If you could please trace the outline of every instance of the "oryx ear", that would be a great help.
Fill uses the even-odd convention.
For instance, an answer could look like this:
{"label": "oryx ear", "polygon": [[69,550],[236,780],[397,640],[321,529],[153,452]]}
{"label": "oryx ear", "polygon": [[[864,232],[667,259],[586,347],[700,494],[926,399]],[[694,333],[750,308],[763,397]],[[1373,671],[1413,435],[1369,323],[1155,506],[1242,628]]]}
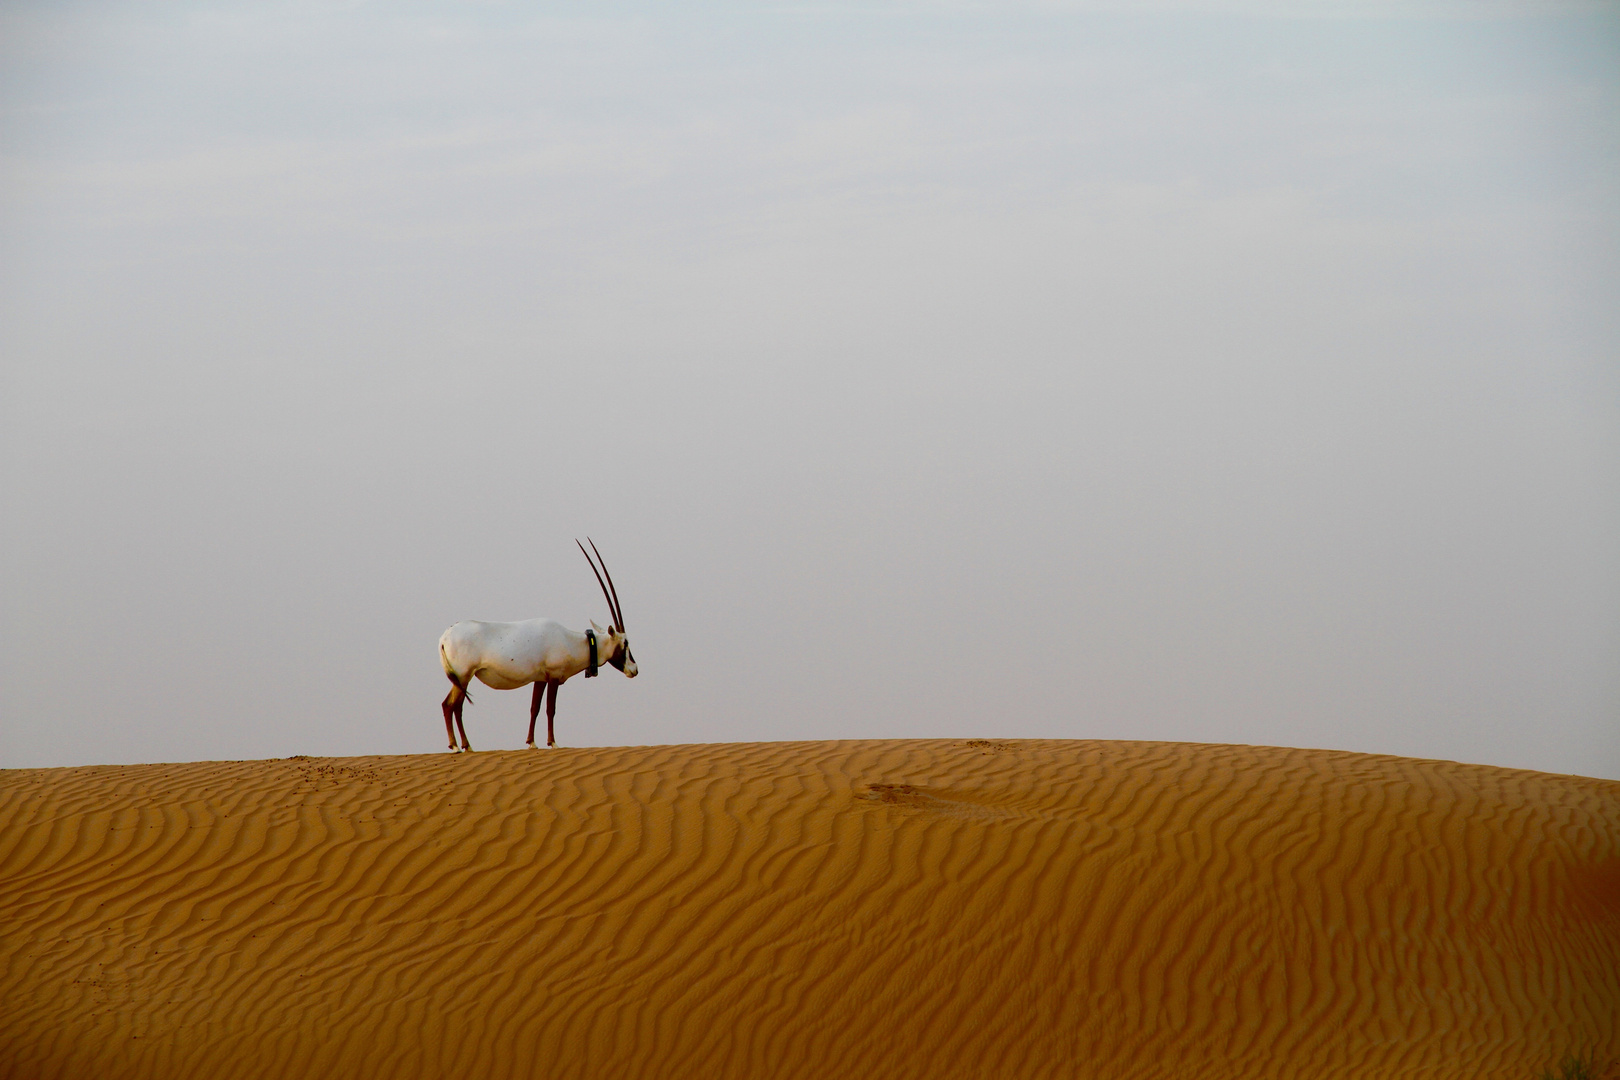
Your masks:
{"label": "oryx ear", "polygon": [[606,631],[592,619],[589,622],[594,631],[600,636],[605,635]]}

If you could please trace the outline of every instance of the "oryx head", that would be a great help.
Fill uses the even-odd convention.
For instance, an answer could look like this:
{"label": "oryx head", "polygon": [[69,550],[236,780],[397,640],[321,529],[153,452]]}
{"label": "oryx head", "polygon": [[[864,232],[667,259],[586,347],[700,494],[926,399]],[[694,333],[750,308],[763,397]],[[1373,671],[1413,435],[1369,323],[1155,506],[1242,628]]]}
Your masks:
{"label": "oryx head", "polygon": [[628,677],[636,677],[638,669],[625,634],[624,622],[611,577],[593,541],[588,536],[592,552],[596,552],[596,561],[591,560],[591,555],[576,539],[576,543],[591,565],[608,603],[613,624],[605,630],[592,621],[600,642],[598,646],[602,660],[619,670]]}

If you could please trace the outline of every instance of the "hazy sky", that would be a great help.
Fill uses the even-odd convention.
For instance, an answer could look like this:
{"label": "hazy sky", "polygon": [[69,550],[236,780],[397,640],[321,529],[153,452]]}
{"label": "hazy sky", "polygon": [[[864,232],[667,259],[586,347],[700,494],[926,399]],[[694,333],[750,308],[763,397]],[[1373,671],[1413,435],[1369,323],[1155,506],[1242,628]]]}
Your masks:
{"label": "hazy sky", "polygon": [[[573,537],[594,536],[615,573],[642,676],[571,681],[559,694],[559,736],[566,745],[849,737],[1146,738],[1341,748],[1620,777],[1620,4],[1231,2],[1140,4],[9,4],[0,13],[1,766],[443,751],[437,635],[454,620],[553,616],[577,628],[607,612]],[[465,717],[480,750],[522,745],[529,693],[481,690]]]}

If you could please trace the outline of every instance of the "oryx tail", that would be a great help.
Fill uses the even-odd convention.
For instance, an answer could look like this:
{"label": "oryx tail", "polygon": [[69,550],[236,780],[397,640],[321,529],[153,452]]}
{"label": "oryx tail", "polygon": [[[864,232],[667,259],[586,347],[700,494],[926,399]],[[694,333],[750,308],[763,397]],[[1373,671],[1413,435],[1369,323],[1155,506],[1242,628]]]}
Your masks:
{"label": "oryx tail", "polygon": [[466,681],[456,672],[447,655],[443,641],[440,642],[441,662],[445,673],[461,697],[470,702],[471,698]]}

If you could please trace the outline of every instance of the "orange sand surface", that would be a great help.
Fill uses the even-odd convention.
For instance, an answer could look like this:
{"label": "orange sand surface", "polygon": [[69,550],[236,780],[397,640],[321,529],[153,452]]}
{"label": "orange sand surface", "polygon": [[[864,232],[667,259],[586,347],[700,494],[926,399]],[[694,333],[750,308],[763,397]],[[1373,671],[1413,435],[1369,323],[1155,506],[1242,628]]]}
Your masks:
{"label": "orange sand surface", "polygon": [[973,740],[731,744],[0,771],[0,1076],[23,1078],[471,1077],[1005,1078],[1534,1077],[1573,1051],[1605,1065],[1620,1056],[1620,783],[1452,763],[1319,751],[1167,743]]}

